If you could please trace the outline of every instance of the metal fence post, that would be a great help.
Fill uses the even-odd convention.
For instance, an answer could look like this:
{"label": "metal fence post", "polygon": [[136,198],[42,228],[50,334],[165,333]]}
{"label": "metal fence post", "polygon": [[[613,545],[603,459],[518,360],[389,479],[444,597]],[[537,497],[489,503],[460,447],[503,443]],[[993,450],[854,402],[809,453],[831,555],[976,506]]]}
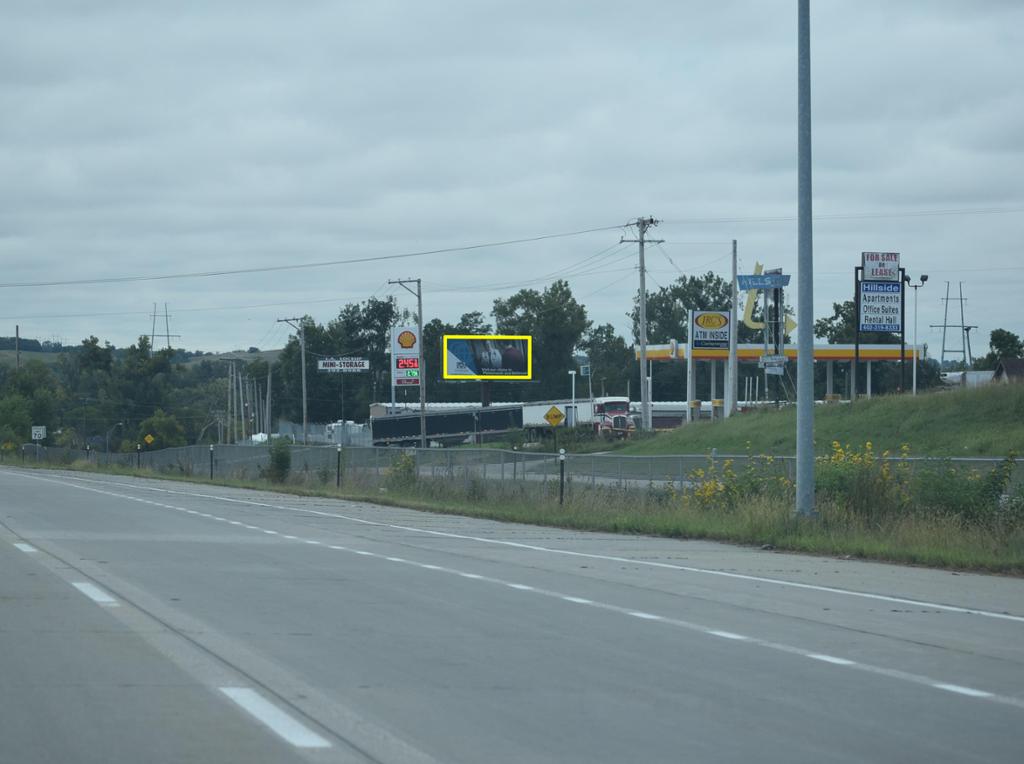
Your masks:
{"label": "metal fence post", "polygon": [[596,487],[596,456],[592,455],[591,463],[592,483],[592,487]]}
{"label": "metal fence post", "polygon": [[136,465],[137,469],[141,469],[141,444],[137,444],[137,454]]}
{"label": "metal fence post", "polygon": [[559,505],[563,505],[564,497],[565,471],[565,462],[566,458],[565,453],[565,449],[559,449],[560,484],[559,487]]}
{"label": "metal fence post", "polygon": [[499,451],[500,461],[500,480],[503,486],[504,481],[505,471],[505,463],[504,450]]}
{"label": "metal fence post", "polygon": [[215,447],[212,443],[209,448],[209,472],[211,482],[214,478],[214,451]]}
{"label": "metal fence post", "polygon": [[341,474],[341,464],[342,448],[340,444],[337,447],[336,477],[336,488],[340,488]]}

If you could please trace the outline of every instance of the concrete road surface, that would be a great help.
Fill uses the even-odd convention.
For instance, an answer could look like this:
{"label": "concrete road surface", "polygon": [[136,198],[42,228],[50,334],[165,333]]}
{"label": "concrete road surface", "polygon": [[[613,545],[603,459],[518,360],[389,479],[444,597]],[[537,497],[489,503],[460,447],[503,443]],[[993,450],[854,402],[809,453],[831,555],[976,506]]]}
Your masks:
{"label": "concrete road surface", "polygon": [[1020,762],[1024,751],[1024,580],[775,553],[709,543],[564,531],[429,514],[372,505],[140,479],[5,468],[0,480],[0,762],[560,762]]}

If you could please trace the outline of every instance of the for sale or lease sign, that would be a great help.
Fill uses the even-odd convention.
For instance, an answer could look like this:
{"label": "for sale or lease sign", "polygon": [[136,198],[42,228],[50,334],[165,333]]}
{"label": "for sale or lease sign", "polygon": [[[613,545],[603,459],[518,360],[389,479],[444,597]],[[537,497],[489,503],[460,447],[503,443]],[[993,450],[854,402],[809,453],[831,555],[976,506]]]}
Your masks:
{"label": "for sale or lease sign", "polygon": [[900,254],[895,252],[862,252],[862,265],[863,273],[861,278],[865,281],[900,281]]}

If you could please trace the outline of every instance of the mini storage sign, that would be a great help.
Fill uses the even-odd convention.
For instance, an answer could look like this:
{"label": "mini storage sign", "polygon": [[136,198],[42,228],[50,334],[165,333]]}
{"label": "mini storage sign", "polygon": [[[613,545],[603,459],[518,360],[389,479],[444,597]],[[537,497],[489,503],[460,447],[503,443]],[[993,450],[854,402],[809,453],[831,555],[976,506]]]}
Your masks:
{"label": "mini storage sign", "polygon": [[690,347],[696,349],[728,349],[730,340],[730,314],[725,311],[690,311]]}
{"label": "mini storage sign", "polygon": [[863,281],[859,283],[860,293],[860,310],[859,323],[861,332],[894,332],[898,333],[902,331],[901,309],[902,293],[902,284],[898,281]]}

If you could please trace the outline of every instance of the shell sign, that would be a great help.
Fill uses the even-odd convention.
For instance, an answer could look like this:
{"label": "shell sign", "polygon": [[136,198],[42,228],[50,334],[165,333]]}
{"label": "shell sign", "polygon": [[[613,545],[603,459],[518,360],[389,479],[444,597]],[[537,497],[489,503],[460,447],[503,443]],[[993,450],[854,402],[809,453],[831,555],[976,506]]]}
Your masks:
{"label": "shell sign", "polygon": [[406,330],[398,334],[396,342],[402,349],[407,350],[412,349],[416,343],[416,336],[412,331]]}
{"label": "shell sign", "polygon": [[730,314],[725,311],[690,311],[690,347],[694,349],[715,349],[728,348],[730,339]]}

